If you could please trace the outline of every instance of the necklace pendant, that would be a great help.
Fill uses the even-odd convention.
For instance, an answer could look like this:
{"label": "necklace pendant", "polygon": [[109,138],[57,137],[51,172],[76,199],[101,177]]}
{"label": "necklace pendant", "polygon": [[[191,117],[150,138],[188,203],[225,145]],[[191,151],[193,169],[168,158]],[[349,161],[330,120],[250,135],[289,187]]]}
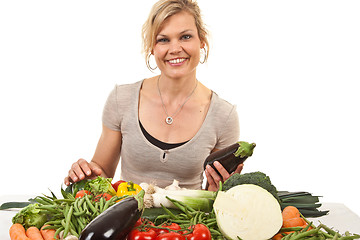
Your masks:
{"label": "necklace pendant", "polygon": [[166,116],[165,122],[169,125],[171,125],[173,122],[173,118],[169,116],[167,118]]}

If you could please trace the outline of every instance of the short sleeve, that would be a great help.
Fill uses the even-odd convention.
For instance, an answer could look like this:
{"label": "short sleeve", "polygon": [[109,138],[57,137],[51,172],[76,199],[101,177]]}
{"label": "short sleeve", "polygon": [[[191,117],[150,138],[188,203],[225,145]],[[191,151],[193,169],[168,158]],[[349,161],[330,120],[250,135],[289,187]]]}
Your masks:
{"label": "short sleeve", "polygon": [[105,103],[104,110],[103,108],[102,120],[103,124],[110,129],[116,131],[120,131],[120,120],[118,107],[117,94],[117,86],[115,86],[113,90],[110,93]]}
{"label": "short sleeve", "polygon": [[240,133],[239,120],[237,111],[235,106],[234,104],[224,124],[221,129],[218,141],[215,147],[217,149],[222,149],[238,141],[239,141]]}

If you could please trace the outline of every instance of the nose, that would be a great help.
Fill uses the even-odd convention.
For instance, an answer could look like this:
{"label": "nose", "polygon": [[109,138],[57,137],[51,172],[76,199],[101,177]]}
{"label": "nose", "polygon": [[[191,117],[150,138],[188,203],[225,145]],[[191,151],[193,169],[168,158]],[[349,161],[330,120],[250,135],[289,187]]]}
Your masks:
{"label": "nose", "polygon": [[169,49],[169,53],[172,54],[176,54],[182,51],[182,47],[181,42],[177,41],[173,41],[170,45]]}

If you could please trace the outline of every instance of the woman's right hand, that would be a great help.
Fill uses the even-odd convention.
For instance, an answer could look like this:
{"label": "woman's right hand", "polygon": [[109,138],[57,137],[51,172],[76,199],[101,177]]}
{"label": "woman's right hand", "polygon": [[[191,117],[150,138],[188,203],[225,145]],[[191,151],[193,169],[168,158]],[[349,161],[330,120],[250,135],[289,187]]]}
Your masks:
{"label": "woman's right hand", "polygon": [[93,178],[101,175],[103,172],[99,166],[96,163],[92,162],[88,162],[84,159],[79,159],[78,161],[72,164],[71,168],[68,173],[68,175],[64,180],[65,185],[70,185],[70,183],[74,183],[84,179],[87,178]]}

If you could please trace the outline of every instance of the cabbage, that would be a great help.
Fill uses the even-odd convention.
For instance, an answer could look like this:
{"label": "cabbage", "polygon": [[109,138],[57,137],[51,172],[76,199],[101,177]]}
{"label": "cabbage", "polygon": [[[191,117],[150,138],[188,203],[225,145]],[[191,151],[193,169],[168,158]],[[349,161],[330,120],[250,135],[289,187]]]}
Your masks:
{"label": "cabbage", "polygon": [[223,235],[228,239],[257,240],[264,240],[269,239],[275,235],[279,231],[282,226],[282,216],[280,204],[275,197],[263,188],[253,184],[243,184],[230,188],[227,192],[219,191],[213,206],[215,213],[218,226]]}

